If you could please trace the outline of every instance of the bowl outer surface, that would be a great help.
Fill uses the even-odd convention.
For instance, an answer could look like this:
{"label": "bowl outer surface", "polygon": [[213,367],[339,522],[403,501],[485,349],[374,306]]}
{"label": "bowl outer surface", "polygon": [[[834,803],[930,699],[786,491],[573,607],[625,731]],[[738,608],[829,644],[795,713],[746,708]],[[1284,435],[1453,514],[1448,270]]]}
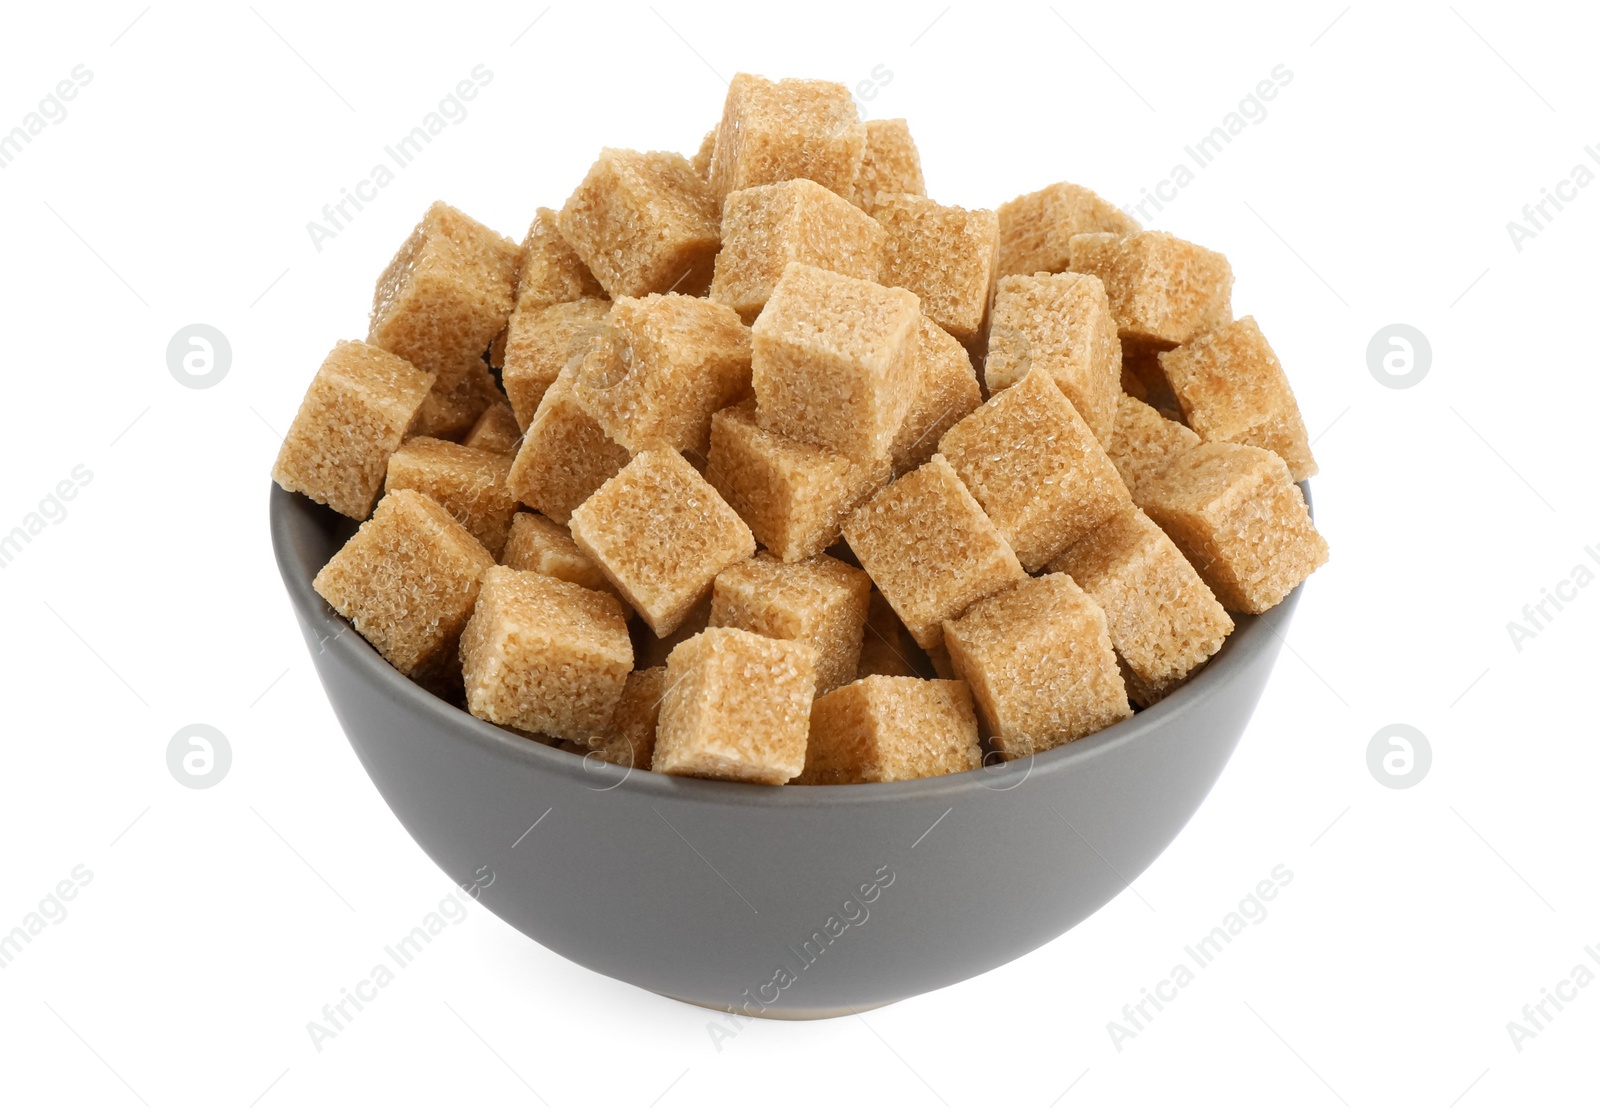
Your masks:
{"label": "bowl outer surface", "polygon": [[578,964],[655,992],[705,1005],[800,1018],[868,1008],[955,983],[1008,962],[1055,938],[1116,896],[1158,856],[1194,813],[1227,762],[1264,687],[1299,588],[1266,620],[1243,617],[1221,652],[1195,677],[1156,706],[1087,739],[1023,761],[964,774],[885,785],[768,787],[677,778],[590,761],[489,725],[436,698],[395,670],[312,590],[311,578],[354,530],[353,522],[274,486],[271,498],[272,535],[280,569],[325,691],[362,765],[400,822],[451,879],[464,885],[492,870],[494,881],[477,894],[481,903],[517,929]]}

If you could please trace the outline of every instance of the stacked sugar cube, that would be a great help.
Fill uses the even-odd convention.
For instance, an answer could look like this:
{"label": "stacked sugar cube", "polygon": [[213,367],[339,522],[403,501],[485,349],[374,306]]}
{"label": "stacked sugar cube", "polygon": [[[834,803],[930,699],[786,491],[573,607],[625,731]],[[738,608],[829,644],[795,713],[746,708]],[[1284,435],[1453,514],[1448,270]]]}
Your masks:
{"label": "stacked sugar cube", "polygon": [[1289,381],[1255,319],[1232,317],[1230,268],[1223,255],[1139,225],[1086,188],[1062,182],[985,211],[928,199],[917,151],[903,120],[861,123],[844,85],[739,75],[731,82],[722,118],[693,157],[605,148],[561,210],[539,209],[519,246],[442,203],[430,208],[378,281],[367,341],[338,343],[315,376],[274,467],[274,479],[362,525],[315,579],[315,589],[399,670],[481,718],[564,749],[673,774],[767,783],[834,784],[940,776],[1069,744],[1159,701],[1220,650],[1237,614],[1269,610],[1327,558],[1296,483],[1317,471]]}

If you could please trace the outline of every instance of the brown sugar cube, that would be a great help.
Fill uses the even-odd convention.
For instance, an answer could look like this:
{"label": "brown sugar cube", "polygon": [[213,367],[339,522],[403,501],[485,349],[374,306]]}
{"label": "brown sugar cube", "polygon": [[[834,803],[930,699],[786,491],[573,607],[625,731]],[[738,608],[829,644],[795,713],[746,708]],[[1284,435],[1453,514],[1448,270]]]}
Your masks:
{"label": "brown sugar cube", "polygon": [[872,583],[865,572],[825,554],[798,563],[785,563],[766,552],[724,568],[714,581],[710,626],[736,627],[774,638],[799,640],[816,650],[816,690],[821,694],[855,679]]}
{"label": "brown sugar cube", "polygon": [[1015,386],[1002,391],[950,429],[940,440],[940,451],[1013,549],[1024,568],[1035,571],[1061,550],[1130,503],[1130,495],[1107,454],[1048,373],[1037,369]]}
{"label": "brown sugar cube", "polygon": [[460,650],[469,712],[488,721],[579,742],[602,735],[609,726],[632,667],[632,648],[622,610],[615,597],[532,572],[496,567],[485,573],[475,611],[461,635]]}
{"label": "brown sugar cube", "polygon": [[706,183],[682,156],[671,152],[641,152],[606,148],[560,212],[559,224],[562,235],[612,298],[673,291],[694,295],[703,293],[709,283],[719,242],[718,209]]}
{"label": "brown sugar cube", "polygon": [[1050,573],[1024,582],[976,604],[960,618],[944,623],[945,644],[956,672],[969,684],[991,744],[1009,761],[1072,742],[1132,715],[1103,609],[1065,573]]}
{"label": "brown sugar cube", "polygon": [[513,457],[521,443],[522,431],[508,402],[496,400],[479,417],[461,443],[468,447],[481,449]]}
{"label": "brown sugar cube", "polygon": [[701,178],[709,180],[710,168],[719,128],[714,127],[707,132],[695,154],[690,159],[691,166]]}
{"label": "brown sugar cube", "polygon": [[709,298],[732,308],[747,322],[753,321],[763,308],[788,263],[797,261],[854,278],[877,281],[882,261],[886,233],[877,221],[838,195],[805,178],[739,190],[727,195],[722,218],[722,246],[717,256]]}
{"label": "brown sugar cube", "polygon": [[1258,614],[1278,604],[1288,593],[1328,559],[1328,545],[1312,524],[1304,499],[1281,458],[1267,449],[1209,441],[1179,454],[1158,476],[1141,487],[1141,506],[1177,545],[1221,603],[1229,611]]}
{"label": "brown sugar cube", "polygon": [[1099,277],[1104,284],[1123,345],[1160,349],[1182,344],[1231,320],[1232,271],[1224,256],[1162,232],[1143,231],[1122,237],[1109,233],[1093,233],[1074,236],[1071,242],[1071,270]]}
{"label": "brown sugar cube", "polygon": [[874,216],[887,232],[880,282],[887,286],[907,288],[919,297],[922,311],[964,345],[972,343],[984,325],[993,288],[999,225],[994,212],[941,205],[924,197],[879,195]]}
{"label": "brown sugar cube", "polygon": [[384,350],[361,342],[341,341],[324,360],[306,392],[273,467],[273,479],[286,490],[299,492],[349,518],[364,519],[371,510],[383,482],[387,459],[400,444],[436,378]]}
{"label": "brown sugar cube", "polygon": [[845,518],[843,533],[851,549],[917,642],[925,649],[939,644],[941,621],[961,614],[975,602],[1027,576],[1012,549],[943,455],[936,454],[931,461],[888,486]]}
{"label": "brown sugar cube", "polygon": [[1219,650],[1233,627],[1232,620],[1173,542],[1140,509],[1129,507],[1056,557],[1049,565],[1049,571],[1067,573],[1105,612],[1110,638],[1122,664],[1125,683],[1134,704],[1146,708],[1170,691]]}
{"label": "brown sugar cube", "polygon": [[562,234],[559,225],[560,216],[555,210],[540,207],[537,211],[522,244],[522,261],[516,287],[513,312],[530,312],[556,304],[606,296],[604,289]]}
{"label": "brown sugar cube", "polygon": [[921,675],[918,665],[923,653],[881,592],[875,586],[871,591],[864,627],[862,647],[857,669],[857,678],[875,675],[912,677]]}
{"label": "brown sugar cube", "polygon": [[499,563],[515,569],[536,572],[593,590],[609,592],[616,596],[616,591],[597,566],[578,549],[566,528],[535,512],[519,512],[514,515]]}
{"label": "brown sugar cube", "polygon": [[513,495],[521,502],[540,511],[559,524],[566,525],[574,509],[629,462],[628,450],[615,443],[578,403],[572,384],[572,372],[563,371],[541,400],[508,477]]}
{"label": "brown sugar cube", "polygon": [[762,428],[864,460],[886,457],[894,436],[915,398],[919,383],[915,361],[920,314],[914,293],[790,262],[753,328],[752,367],[758,421]]}
{"label": "brown sugar cube", "polygon": [[890,479],[889,460],[861,461],[762,429],[757,423],[755,403],[747,401],[713,416],[706,478],[750,528],[758,542],[788,563],[814,557],[839,539],[842,517]]}
{"label": "brown sugar cube", "polygon": [[676,646],[667,662],[667,686],[661,703],[652,769],[660,773],[781,785],[799,774],[804,764],[811,702],[814,695],[814,650],[805,643],[776,639],[734,628],[711,628]]}
{"label": "brown sugar cube", "polygon": [[677,628],[665,637],[657,637],[644,620],[636,616],[630,624],[630,631],[633,636],[636,669],[665,665],[670,653],[677,645],[710,627],[712,595],[708,593],[693,606]]}
{"label": "brown sugar cube", "polygon": [[1103,446],[1108,443],[1114,426],[1123,354],[1103,284],[1096,276],[1071,273],[1006,276],[997,286],[984,375],[991,393],[1011,386],[1033,370],[1046,369]]}
{"label": "brown sugar cube", "polygon": [[997,209],[1000,237],[998,272],[1000,276],[1068,271],[1071,263],[1070,240],[1076,234],[1101,232],[1125,235],[1139,231],[1139,223],[1087,188],[1063,182],[1016,198]]}
{"label": "brown sugar cube", "polygon": [[472,613],[483,575],[495,565],[492,555],[438,503],[416,491],[402,490],[385,495],[372,515],[315,576],[313,588],[397,669],[416,679],[453,664],[461,631]]}
{"label": "brown sugar cube", "polygon": [[915,361],[919,371],[920,385],[911,407],[891,443],[890,454],[895,474],[905,474],[926,463],[937,450],[939,440],[947,430],[980,405],[983,400],[968,353],[953,337],[924,316],[919,323]]}
{"label": "brown sugar cube", "polygon": [[636,670],[629,675],[607,730],[601,735],[597,745],[587,753],[608,762],[636,769],[650,769],[655,746],[660,705],[666,690],[666,670],[663,665]]}
{"label": "brown sugar cube", "polygon": [[545,393],[563,369],[576,369],[593,341],[602,331],[612,306],[608,299],[584,298],[531,310],[514,312],[510,321],[502,379],[505,391],[520,426],[525,430],[531,423]]}
{"label": "brown sugar cube", "polygon": [[426,437],[408,439],[389,459],[384,490],[413,490],[429,496],[468,529],[491,554],[498,555],[503,547],[518,503],[509,488],[510,458],[502,454]]}
{"label": "brown sugar cube", "polygon": [[978,769],[982,764],[978,725],[968,685],[958,680],[925,680],[920,678],[875,676],[856,681],[817,698],[811,708],[805,768],[793,784],[822,785],[902,781]]}
{"label": "brown sugar cube", "polygon": [[453,439],[464,436],[488,408],[506,401],[483,358],[479,355],[467,361],[462,369],[452,378],[439,378],[419,409],[409,433],[413,435]]}
{"label": "brown sugar cube", "polygon": [[754,553],[756,544],[748,527],[707,482],[681,455],[670,449],[651,449],[640,453],[571,514],[572,540],[595,563],[660,638],[670,634],[710,589],[716,575],[729,565]]}
{"label": "brown sugar cube", "polygon": [[1299,407],[1281,364],[1253,318],[1248,315],[1158,356],[1159,364],[1178,401],[1189,427],[1205,440],[1253,445],[1276,452],[1288,465],[1296,483],[1317,473]]}
{"label": "brown sugar cube", "polygon": [[622,297],[615,302],[606,323],[575,370],[573,383],[577,399],[613,440],[633,452],[660,445],[687,451],[703,460],[708,448],[712,415],[750,390],[750,331],[732,310],[707,300],[676,294],[653,294],[640,299]]}
{"label": "brown sugar cube", "polygon": [[925,195],[925,188],[919,154],[904,118],[864,121],[866,140],[862,161],[853,187],[853,199],[865,212],[874,213],[880,197],[886,195]]}
{"label": "brown sugar cube", "polygon": [[1115,429],[1107,452],[1137,504],[1143,486],[1162,471],[1171,459],[1200,443],[1200,437],[1185,425],[1167,419],[1150,406],[1124,394],[1119,401]]}
{"label": "brown sugar cube", "polygon": [[718,206],[734,191],[800,178],[808,179],[843,197],[849,197],[865,152],[866,135],[849,90],[840,83],[792,79],[777,82],[739,72],[730,83],[710,165],[709,184]]}

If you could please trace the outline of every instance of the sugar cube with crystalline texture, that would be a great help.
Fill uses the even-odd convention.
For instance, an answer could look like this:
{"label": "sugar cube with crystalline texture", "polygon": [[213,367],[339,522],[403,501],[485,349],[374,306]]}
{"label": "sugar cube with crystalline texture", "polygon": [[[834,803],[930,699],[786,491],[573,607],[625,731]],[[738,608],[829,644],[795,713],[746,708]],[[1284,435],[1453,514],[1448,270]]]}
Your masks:
{"label": "sugar cube with crystalline texture", "polygon": [[1080,233],[1103,232],[1125,235],[1140,230],[1138,222],[1088,189],[1064,181],[1018,197],[1000,206],[997,212],[1000,237],[998,275],[1029,275],[1039,272],[1062,273],[1070,268],[1070,239]]}
{"label": "sugar cube with crystalline texture", "polygon": [[487,364],[481,356],[469,358],[456,376],[449,378],[441,376],[423,402],[409,431],[411,435],[455,439],[463,436],[488,407],[505,400]]}
{"label": "sugar cube with crystalline texture", "polygon": [[708,449],[712,414],[748,392],[750,385],[750,331],[731,309],[704,299],[671,294],[617,299],[604,326],[573,374],[576,399],[612,439],[634,453],[655,445],[687,451],[702,461]]}
{"label": "sugar cube with crystalline texture", "polygon": [[855,679],[872,582],[865,572],[825,554],[797,563],[784,563],[767,552],[724,568],[714,581],[710,626],[735,627],[776,638],[798,640],[811,645],[816,652],[816,688],[821,694]]}
{"label": "sugar cube with crystalline texture", "polygon": [[777,639],[734,628],[711,628],[679,644],[668,657],[665,695],[661,702],[652,769],[661,773],[782,785],[800,773],[804,764],[811,702],[814,696],[815,651],[806,643]]}
{"label": "sugar cube with crystalline texture", "polygon": [[714,127],[707,132],[695,154],[690,159],[691,166],[702,179],[709,179],[711,161],[717,139],[718,129]]}
{"label": "sugar cube with crystalline texture", "polygon": [[1119,400],[1115,429],[1107,453],[1137,504],[1143,486],[1162,471],[1172,458],[1200,443],[1200,437],[1188,427],[1164,417],[1150,406],[1124,394]]}
{"label": "sugar cube with crystalline texture", "polygon": [[1107,232],[1073,236],[1070,246],[1072,270],[1101,278],[1124,346],[1161,349],[1184,343],[1231,320],[1232,273],[1225,256],[1163,232],[1143,231],[1122,237]]}
{"label": "sugar cube with crystalline texture", "polygon": [[711,588],[714,578],[727,566],[754,553],[756,544],[748,527],[707,482],[680,454],[668,448],[642,451],[572,513],[570,525],[578,549],[596,563],[659,638],[669,635]]}
{"label": "sugar cube with crystalline texture", "polygon": [[719,242],[717,206],[705,182],[682,156],[671,152],[643,152],[606,148],[560,212],[559,225],[563,236],[611,298],[672,291],[698,296],[708,287]]}
{"label": "sugar cube with crystalline texture", "polygon": [[985,380],[992,393],[1011,386],[1033,370],[1047,370],[1103,446],[1108,443],[1114,426],[1123,355],[1103,283],[1095,276],[1067,273],[1060,274],[1012,275],[1001,279],[997,287],[985,366]]}
{"label": "sugar cube with crystalline texture", "polygon": [[1275,354],[1252,317],[1246,316],[1160,355],[1159,364],[1180,405],[1188,426],[1204,440],[1252,445],[1276,452],[1288,465],[1297,483],[1317,473],[1302,417],[1289,382]]}
{"label": "sugar cube with crystalline texture", "polygon": [[865,152],[866,135],[849,90],[842,84],[824,81],[789,79],[776,82],[740,72],[731,80],[710,163],[709,186],[719,207],[733,191],[800,178],[808,179],[848,199]]}
{"label": "sugar cube with crystalline texture", "polygon": [[518,245],[442,202],[434,202],[377,281],[371,315],[368,342],[400,356],[438,377],[438,389],[447,392],[468,374],[507,322],[512,306],[521,251]]}
{"label": "sugar cube with crystalline texture", "polygon": [[1058,555],[1049,565],[1050,571],[1068,573],[1104,610],[1111,640],[1119,656],[1128,693],[1134,704],[1146,708],[1169,692],[1220,649],[1234,623],[1171,539],[1141,511],[1131,506]]}
{"label": "sugar cube with crystalline texture", "polygon": [[921,316],[914,293],[790,262],[753,328],[752,367],[758,421],[762,428],[864,460],[886,457],[894,436],[915,398],[919,382],[916,363],[917,333]]}
{"label": "sugar cube with crystalline texture", "polygon": [[607,731],[632,667],[632,648],[622,610],[615,597],[537,573],[497,567],[485,573],[476,607],[461,636],[460,647],[468,710],[479,719],[582,743]]}
{"label": "sugar cube with crystalline texture", "polygon": [[922,311],[964,345],[973,343],[985,321],[993,288],[998,234],[997,218],[993,212],[942,205],[923,197],[879,195],[873,215],[887,232],[880,282],[887,286],[907,288],[919,297]]}
{"label": "sugar cube with crystalline texture", "polygon": [[286,490],[299,492],[349,518],[364,519],[370,511],[382,486],[389,455],[397,449],[434,382],[434,376],[375,346],[343,340],[326,357],[306,392],[273,467],[273,479]]}
{"label": "sugar cube with crystalline texture", "polygon": [[527,430],[511,470],[509,481],[513,495],[521,502],[540,511],[565,526],[573,510],[629,461],[628,451],[612,440],[578,403],[572,383],[572,373],[564,370],[544,395]]}
{"label": "sugar cube with crystalline texture", "polygon": [[789,262],[799,262],[851,277],[876,281],[881,267],[885,237],[884,228],[854,205],[806,178],[737,190],[727,196],[722,215],[722,246],[716,258],[710,298],[734,309],[746,323],[755,320]]}
{"label": "sugar cube with crystalline texture", "polygon": [[843,516],[890,479],[889,460],[862,461],[764,430],[757,423],[754,401],[719,411],[713,418],[706,478],[749,526],[758,542],[789,563],[813,557],[838,540]]}
{"label": "sugar cube with crystalline texture", "polygon": [[1205,442],[1174,457],[1158,476],[1141,486],[1141,506],[1177,545],[1226,609],[1256,615],[1278,604],[1295,587],[1328,559],[1327,543],[1313,526],[1303,497],[1280,456],[1268,450],[1223,442]]}
{"label": "sugar cube with crystalline texture", "polygon": [[564,369],[576,369],[591,344],[602,330],[613,305],[608,299],[585,298],[512,314],[510,321],[502,378],[505,391],[519,424],[524,430],[531,424],[545,393]]}
{"label": "sugar cube with crystalline texture", "polygon": [[559,213],[549,208],[538,208],[522,245],[522,260],[515,293],[514,312],[532,312],[555,304],[605,296],[605,290],[559,231]]}
{"label": "sugar cube with crystalline texture", "polygon": [[413,490],[429,496],[469,530],[493,556],[503,549],[517,504],[508,484],[511,459],[504,455],[432,438],[419,437],[406,440],[389,460],[384,490]]}
{"label": "sugar cube with crystalline texture", "polygon": [[889,448],[894,472],[903,475],[926,463],[937,450],[939,440],[948,429],[979,406],[982,400],[975,373],[966,350],[951,336],[924,315],[919,324],[915,360],[918,371],[919,386],[912,404],[895,435]]}
{"label": "sugar cube with crystalline texture", "polygon": [[853,200],[866,212],[875,213],[880,195],[925,195],[925,188],[919,154],[904,118],[864,121],[866,140],[863,157],[853,188]]}
{"label": "sugar cube with crystalline texture", "polygon": [[1014,552],[943,455],[936,454],[931,461],[888,486],[846,518],[843,531],[851,549],[917,642],[923,649],[938,645],[941,621],[956,617],[979,600],[1027,577]]}
{"label": "sugar cube with crystalline texture", "polygon": [[513,457],[521,442],[522,431],[508,402],[496,400],[479,417],[462,441],[467,446]]}
{"label": "sugar cube with crystalline texture", "polygon": [[997,394],[949,430],[940,441],[940,451],[1014,551],[1024,567],[1035,571],[1061,550],[1130,503],[1130,495],[1107,454],[1049,374],[1042,369],[1033,371],[1020,383]]}
{"label": "sugar cube with crystalline texture", "polygon": [[921,675],[918,664],[923,653],[881,592],[874,586],[871,591],[864,629],[862,647],[857,669],[857,678],[876,675],[913,677]]}
{"label": "sugar cube with crystalline texture", "polygon": [[928,680],[910,677],[871,676],[818,697],[812,705],[805,767],[794,784],[820,785],[900,781],[977,769],[982,763],[978,726],[968,685],[958,680]]}
{"label": "sugar cube with crystalline texture", "polygon": [[1049,573],[982,600],[959,618],[944,623],[944,641],[956,672],[970,686],[991,745],[1009,761],[1075,741],[1132,715],[1102,608],[1065,573]]}
{"label": "sugar cube with crystalline texture", "polygon": [[454,665],[459,636],[473,611],[482,577],[495,563],[492,555],[435,501],[418,492],[403,490],[385,494],[373,514],[315,576],[313,588],[396,668],[414,678],[423,678]]}
{"label": "sugar cube with crystalline texture", "polygon": [[655,746],[660,705],[666,690],[666,669],[664,665],[635,670],[629,675],[607,730],[601,735],[590,754],[608,762],[636,769],[649,769]]}
{"label": "sugar cube with crystalline texture", "polygon": [[535,512],[517,512],[514,517],[501,557],[501,563],[514,569],[536,572],[598,591],[617,593],[599,568],[578,549],[566,528]]}

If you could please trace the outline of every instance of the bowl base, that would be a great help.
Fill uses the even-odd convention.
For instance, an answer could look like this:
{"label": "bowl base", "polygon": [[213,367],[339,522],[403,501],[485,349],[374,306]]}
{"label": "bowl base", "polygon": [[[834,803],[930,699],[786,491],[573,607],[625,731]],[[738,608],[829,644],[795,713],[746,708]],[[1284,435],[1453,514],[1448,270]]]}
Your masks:
{"label": "bowl base", "polygon": [[898,998],[854,1008],[848,1007],[809,1009],[787,1009],[774,1006],[757,1013],[737,1006],[727,1006],[697,1001],[672,995],[661,995],[676,1001],[706,1009],[721,1014],[731,1013],[754,1018],[793,1021],[823,1020],[863,1013],[894,1004]]}

